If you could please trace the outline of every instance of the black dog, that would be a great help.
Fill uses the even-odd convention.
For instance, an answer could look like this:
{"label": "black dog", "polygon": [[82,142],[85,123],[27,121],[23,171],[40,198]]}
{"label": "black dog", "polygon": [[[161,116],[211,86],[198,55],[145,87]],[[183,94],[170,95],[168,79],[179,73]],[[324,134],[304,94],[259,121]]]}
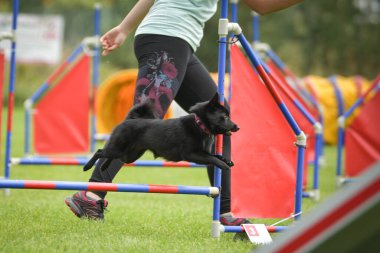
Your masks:
{"label": "black dog", "polygon": [[114,128],[111,134],[108,142],[103,149],[99,149],[84,167],[84,171],[89,170],[99,158],[106,158],[101,165],[102,170],[106,169],[113,159],[119,159],[125,163],[132,163],[144,154],[145,150],[150,150],[154,154],[155,158],[162,157],[170,161],[185,161],[208,165],[211,164],[225,170],[229,169],[234,164],[230,161],[226,161],[224,157],[211,154],[211,148],[216,134],[231,135],[231,132],[235,132],[239,130],[238,126],[230,120],[228,110],[218,102],[218,93],[209,101],[198,103],[189,109],[191,114],[178,118],[163,120],[159,119],[155,113],[152,103],[148,100],[141,104],[134,106],[128,114],[125,120]]}

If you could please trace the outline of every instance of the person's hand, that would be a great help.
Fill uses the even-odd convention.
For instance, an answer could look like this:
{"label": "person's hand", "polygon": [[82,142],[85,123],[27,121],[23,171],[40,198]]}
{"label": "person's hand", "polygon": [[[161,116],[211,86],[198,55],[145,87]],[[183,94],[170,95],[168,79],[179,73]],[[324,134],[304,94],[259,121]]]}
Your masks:
{"label": "person's hand", "polygon": [[103,49],[102,55],[106,56],[110,52],[122,45],[128,35],[123,32],[122,32],[119,26],[116,26],[103,35],[100,39],[101,44]]}

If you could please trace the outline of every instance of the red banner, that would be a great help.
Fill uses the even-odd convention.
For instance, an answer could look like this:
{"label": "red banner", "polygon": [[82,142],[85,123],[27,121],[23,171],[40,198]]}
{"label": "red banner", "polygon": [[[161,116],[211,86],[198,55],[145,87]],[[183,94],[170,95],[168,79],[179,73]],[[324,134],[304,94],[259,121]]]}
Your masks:
{"label": "red banner", "polygon": [[269,62],[268,66],[272,80],[279,80],[275,83],[278,91],[289,111],[300,128],[304,132],[307,137],[307,146],[305,154],[304,165],[303,188],[306,188],[307,184],[308,167],[308,163],[313,161],[315,157],[315,137],[313,124],[311,123],[301,111],[294,103],[296,99],[310,115],[311,114],[308,110],[308,106],[298,94],[287,83],[285,79],[280,72],[276,68],[273,63]]}
{"label": "red banner", "polygon": [[380,101],[380,92],[378,91],[373,98],[364,104],[360,113],[347,128],[345,136],[345,145],[346,153],[345,158],[346,176],[351,177],[356,177],[368,168],[373,163],[380,160],[380,119],[379,115]]}
{"label": "red banner", "polygon": [[[2,119],[3,101],[3,95],[4,77],[5,59],[4,51],[1,48],[0,50],[0,133],[2,133]],[[2,142],[2,134],[0,134],[0,152],[3,151],[1,149],[3,143]],[[0,157],[2,157],[1,154],[2,153],[0,153]],[[2,162],[1,158],[0,161]]]}
{"label": "red banner", "polygon": [[90,58],[84,55],[70,70],[37,104],[33,118],[34,122],[34,149],[37,154],[79,153],[89,152],[89,121],[90,99],[89,95],[90,79]]}
{"label": "red banner", "polygon": [[296,139],[291,129],[271,95],[254,71],[238,47],[234,45],[231,49],[231,81],[232,85],[231,108],[232,119],[239,125],[240,130],[232,135],[232,159],[236,165],[232,169],[232,176],[231,181],[232,187],[231,206],[233,214],[239,217],[272,218],[288,217],[294,210],[295,181],[296,169],[296,149],[293,144]]}

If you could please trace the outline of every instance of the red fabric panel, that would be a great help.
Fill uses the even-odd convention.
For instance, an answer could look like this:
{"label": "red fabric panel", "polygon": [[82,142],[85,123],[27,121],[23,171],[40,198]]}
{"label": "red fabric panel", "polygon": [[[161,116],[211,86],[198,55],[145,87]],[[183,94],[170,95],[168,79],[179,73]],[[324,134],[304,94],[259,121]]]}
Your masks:
{"label": "red fabric panel", "polygon": [[345,172],[347,177],[356,177],[367,169],[373,163],[380,160],[380,119],[379,115],[380,101],[380,92],[378,91],[373,98],[364,104],[360,113],[352,122],[345,132],[345,150],[346,148],[345,163],[346,167]]}
{"label": "red fabric panel", "polygon": [[34,123],[34,149],[36,153],[41,154],[78,153],[88,152],[89,146],[89,113],[90,103],[89,98],[90,76],[90,58],[84,55],[70,70],[41,100],[37,105],[33,119]]}
{"label": "red fabric panel", "polygon": [[[4,52],[1,48],[0,50],[0,101],[0,116],[1,116],[2,115],[3,97],[4,78],[5,58]],[[1,123],[2,123],[2,118],[0,117],[0,122]],[[0,123],[0,126],[2,125]],[[0,132],[1,133],[1,130]],[[1,138],[1,135],[0,136]]]}
{"label": "red fabric panel", "polygon": [[275,70],[274,64],[269,64],[268,67],[270,71],[270,75],[276,77],[276,80],[279,80],[279,83],[275,83],[278,88],[277,89],[281,96],[285,104],[293,117],[300,128],[305,134],[307,137],[307,147],[305,155],[304,164],[304,168],[303,187],[306,188],[307,184],[308,161],[314,161],[315,149],[315,137],[314,130],[313,126],[301,112],[294,104],[293,101],[297,99],[307,111],[306,103],[302,103],[301,99],[294,91],[286,82],[286,80],[282,77],[280,72]]}
{"label": "red fabric panel", "polygon": [[313,108],[312,106],[305,102],[305,101],[302,96],[301,96],[288,84],[286,79],[282,74],[282,73],[277,67],[271,60],[268,60],[267,63],[268,68],[269,66],[270,71],[280,78],[283,82],[285,84],[284,87],[289,93],[301,103],[303,107],[307,109],[312,116],[317,120],[318,118],[318,113],[317,109]]}
{"label": "red fabric panel", "polygon": [[[1,95],[3,91],[2,87],[3,89],[4,79],[4,73],[5,61],[5,57],[4,53],[0,48],[0,84],[1,90],[0,89]],[[1,98],[2,100],[2,95]]]}
{"label": "red fabric panel", "polygon": [[274,217],[278,218],[287,217],[294,211],[294,204],[296,161],[296,149],[293,144],[295,140],[293,132],[269,92],[256,75],[238,47],[234,45],[231,49],[231,76],[232,86],[231,111],[232,119],[239,125],[240,130],[232,135],[232,159],[236,165],[232,168],[231,188],[231,210],[237,217],[269,218]]}
{"label": "red fabric panel", "polygon": [[[5,59],[4,51],[1,48],[0,50],[0,158],[2,157],[1,154],[2,140],[2,119],[3,101],[3,95],[4,77]],[[2,161],[1,158],[0,160]]]}

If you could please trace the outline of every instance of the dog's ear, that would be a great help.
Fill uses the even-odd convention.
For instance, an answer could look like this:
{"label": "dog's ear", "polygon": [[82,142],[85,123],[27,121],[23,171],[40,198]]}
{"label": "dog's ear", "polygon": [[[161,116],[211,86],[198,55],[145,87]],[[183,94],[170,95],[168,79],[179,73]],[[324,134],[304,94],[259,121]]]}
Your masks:
{"label": "dog's ear", "polygon": [[213,98],[209,101],[209,105],[212,106],[214,106],[218,104],[219,102],[219,96],[218,92],[216,92]]}

